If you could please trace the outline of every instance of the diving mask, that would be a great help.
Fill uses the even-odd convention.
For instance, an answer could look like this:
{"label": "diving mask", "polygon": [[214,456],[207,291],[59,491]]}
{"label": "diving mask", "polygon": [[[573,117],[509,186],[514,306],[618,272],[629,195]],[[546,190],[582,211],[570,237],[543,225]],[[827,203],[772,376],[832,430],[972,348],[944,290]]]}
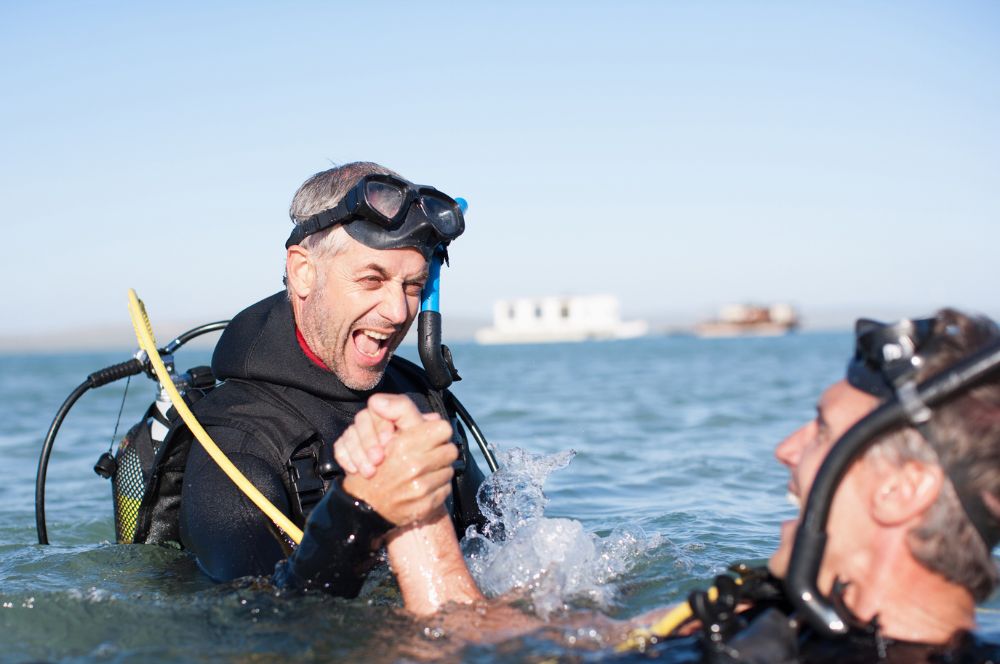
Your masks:
{"label": "diving mask", "polygon": [[446,244],[464,233],[465,224],[461,206],[456,200],[433,187],[413,184],[396,176],[384,174],[371,174],[363,177],[335,206],[310,217],[295,226],[285,244],[286,248],[301,243],[305,237],[342,223],[346,232],[355,240],[373,249],[416,248],[428,259],[439,245]]}
{"label": "diving mask", "polygon": [[922,365],[923,359],[920,353],[928,339],[932,336],[936,319],[932,318],[904,319],[891,325],[868,319],[859,319],[856,323],[856,337],[855,354],[848,363],[847,380],[852,386],[871,395],[884,399],[892,396],[898,387]]}

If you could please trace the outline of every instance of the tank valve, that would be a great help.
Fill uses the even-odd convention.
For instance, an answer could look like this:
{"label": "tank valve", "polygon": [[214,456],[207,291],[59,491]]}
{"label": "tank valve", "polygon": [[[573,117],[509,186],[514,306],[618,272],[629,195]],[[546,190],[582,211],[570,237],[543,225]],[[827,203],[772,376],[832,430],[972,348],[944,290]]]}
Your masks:
{"label": "tank valve", "polygon": [[106,479],[110,479],[113,476],[117,469],[117,462],[113,456],[108,452],[104,452],[99,458],[94,467],[94,472],[98,475]]}

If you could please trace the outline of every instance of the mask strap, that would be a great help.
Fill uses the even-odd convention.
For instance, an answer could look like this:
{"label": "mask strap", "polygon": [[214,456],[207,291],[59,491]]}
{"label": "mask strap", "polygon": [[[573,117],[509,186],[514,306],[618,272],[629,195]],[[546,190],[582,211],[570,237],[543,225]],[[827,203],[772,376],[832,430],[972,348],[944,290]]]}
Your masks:
{"label": "mask strap", "polygon": [[944,463],[944,447],[932,432],[930,425],[932,411],[920,397],[913,380],[909,380],[896,388],[896,394],[905,412],[910,423],[928,443],[937,456],[939,464],[945,472],[967,517],[979,535],[989,552],[1000,540],[1000,523],[995,515],[988,509],[980,496],[970,488],[970,478],[971,463],[962,460],[949,465]]}

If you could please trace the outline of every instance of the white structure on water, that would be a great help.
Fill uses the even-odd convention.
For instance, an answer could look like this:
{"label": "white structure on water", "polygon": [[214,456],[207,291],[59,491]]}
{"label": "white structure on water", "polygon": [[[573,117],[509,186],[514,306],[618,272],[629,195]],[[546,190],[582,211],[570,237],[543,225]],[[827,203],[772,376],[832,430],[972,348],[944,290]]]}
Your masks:
{"label": "white structure on water", "polygon": [[477,342],[486,344],[562,342],[607,339],[622,339],[643,336],[648,332],[648,324],[642,320],[623,322],[620,318],[618,299],[609,295],[593,295],[589,296],[559,296],[499,300],[494,304],[493,327],[478,330],[475,334]]}

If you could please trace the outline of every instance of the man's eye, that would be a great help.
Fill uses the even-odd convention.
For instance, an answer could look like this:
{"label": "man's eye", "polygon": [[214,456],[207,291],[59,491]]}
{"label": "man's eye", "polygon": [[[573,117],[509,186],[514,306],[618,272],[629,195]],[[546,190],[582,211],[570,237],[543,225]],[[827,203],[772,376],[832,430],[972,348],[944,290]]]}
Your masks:
{"label": "man's eye", "polygon": [[362,285],[368,288],[376,288],[380,286],[383,280],[380,277],[372,275],[373,276],[368,276],[362,277],[360,281]]}
{"label": "man's eye", "polygon": [[424,288],[424,285],[420,283],[408,283],[405,287],[406,295],[414,295],[419,296]]}

